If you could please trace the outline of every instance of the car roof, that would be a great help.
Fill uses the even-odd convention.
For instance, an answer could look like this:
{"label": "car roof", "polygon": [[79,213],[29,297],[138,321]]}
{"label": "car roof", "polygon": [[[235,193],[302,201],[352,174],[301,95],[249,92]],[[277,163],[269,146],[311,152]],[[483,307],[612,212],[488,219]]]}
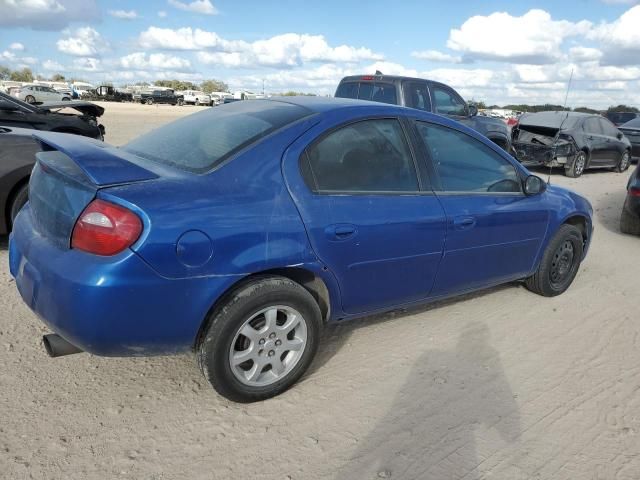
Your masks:
{"label": "car roof", "polygon": [[599,115],[579,112],[563,111],[544,111],[542,112],[525,112],[520,118],[519,123],[523,125],[544,125],[549,127],[558,128],[564,123],[568,117],[575,121],[581,118],[587,118],[591,117],[604,118]]}
{"label": "car roof", "polygon": [[392,75],[386,75],[382,74],[378,75],[373,74],[362,74],[356,75],[347,76],[342,79],[340,83],[346,82],[365,81],[379,81],[383,82],[406,81],[420,81],[422,82],[427,81],[435,84],[444,86],[448,87],[448,85],[430,79],[406,76]]}

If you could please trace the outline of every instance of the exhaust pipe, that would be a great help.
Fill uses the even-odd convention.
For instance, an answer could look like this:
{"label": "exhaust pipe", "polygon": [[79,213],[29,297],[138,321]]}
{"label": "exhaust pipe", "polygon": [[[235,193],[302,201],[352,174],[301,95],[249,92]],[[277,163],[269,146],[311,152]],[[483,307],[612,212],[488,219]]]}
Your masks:
{"label": "exhaust pipe", "polygon": [[49,334],[43,336],[43,343],[48,355],[53,358],[82,352],[82,350],[64,339],[57,334]]}

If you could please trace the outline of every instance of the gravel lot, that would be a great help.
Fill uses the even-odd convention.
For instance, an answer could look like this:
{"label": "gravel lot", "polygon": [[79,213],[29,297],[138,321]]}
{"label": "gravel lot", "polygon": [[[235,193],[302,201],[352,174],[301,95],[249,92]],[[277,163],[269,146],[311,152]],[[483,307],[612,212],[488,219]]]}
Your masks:
{"label": "gravel lot", "polygon": [[[202,378],[191,356],[120,359],[106,359],[83,354],[49,360],[39,340],[46,329],[20,300],[8,270],[6,239],[2,240],[0,276],[0,478],[13,479],[342,479],[640,479],[640,327],[637,298],[640,239],[621,235],[617,228],[628,173],[590,172],[575,181],[555,173],[551,180],[586,195],[594,205],[596,232],[590,253],[569,292],[552,299],[541,298],[514,284],[418,310],[377,317],[329,328],[313,369],[294,389],[270,401],[249,405],[233,404],[216,395]],[[195,112],[197,108],[106,104],[107,141],[117,144],[179,116]]]}

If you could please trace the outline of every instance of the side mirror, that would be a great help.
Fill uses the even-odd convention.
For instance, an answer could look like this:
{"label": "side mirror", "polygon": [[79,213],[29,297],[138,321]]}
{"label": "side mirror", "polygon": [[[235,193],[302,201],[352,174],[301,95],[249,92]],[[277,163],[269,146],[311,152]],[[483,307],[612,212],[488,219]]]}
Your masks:
{"label": "side mirror", "polygon": [[618,132],[617,135],[618,140],[623,140],[621,139],[625,136],[624,135],[622,132]]}
{"label": "side mirror", "polygon": [[476,105],[469,105],[468,108],[469,114],[470,116],[474,116],[478,115],[478,109]]}
{"label": "side mirror", "polygon": [[543,193],[546,189],[547,185],[546,182],[539,177],[534,175],[529,175],[526,179],[524,183],[524,190],[526,195],[535,195]]}

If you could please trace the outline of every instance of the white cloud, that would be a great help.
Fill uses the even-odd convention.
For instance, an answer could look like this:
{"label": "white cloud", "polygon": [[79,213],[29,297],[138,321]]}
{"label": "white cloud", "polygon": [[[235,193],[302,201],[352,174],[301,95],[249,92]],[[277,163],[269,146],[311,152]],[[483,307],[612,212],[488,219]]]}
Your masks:
{"label": "white cloud", "polygon": [[99,18],[100,12],[95,0],[0,0],[0,26],[5,27],[31,28],[41,30],[59,30],[76,21],[91,21]]}
{"label": "white cloud", "polygon": [[230,41],[224,40],[214,32],[210,32],[199,29],[193,29],[189,27],[176,29],[162,28],[152,26],[140,33],[138,41],[141,46],[145,48],[150,48],[172,50],[190,50],[213,49],[225,51],[237,50],[242,48],[247,42]]}
{"label": "white cloud", "polygon": [[97,56],[107,47],[107,43],[97,31],[91,27],[83,27],[75,30],[74,34],[67,32],[68,36],[57,41],[56,45],[58,50],[64,53],[75,56]]}
{"label": "white cloud", "polygon": [[21,43],[16,42],[11,44],[10,43],[9,49],[16,51],[24,51],[25,49],[24,45]]}
{"label": "white cloud", "polygon": [[49,60],[45,60],[42,64],[43,69],[49,71],[64,71],[65,67],[59,63],[55,61]]}
{"label": "white cloud", "polygon": [[78,58],[74,59],[72,68],[75,70],[78,70],[86,72],[99,72],[103,71],[102,64],[100,59],[91,57],[86,57],[82,58]]}
{"label": "white cloud", "polygon": [[158,11],[158,13],[157,13],[159,17],[163,18],[167,17],[167,13],[168,12],[160,10],[162,11]]}
{"label": "white cloud", "polygon": [[7,61],[12,62],[16,60],[16,54],[10,51],[6,50],[0,53],[0,59]]}
{"label": "white cloud", "polygon": [[134,10],[128,10],[130,11],[122,10],[109,10],[108,12],[111,16],[116,18],[128,20],[132,20],[138,18],[138,13]]}
{"label": "white cloud", "polygon": [[219,12],[212,4],[209,0],[195,0],[190,3],[182,2],[178,0],[168,0],[168,4],[178,9],[190,12],[208,15],[215,15]]}
{"label": "white cloud", "polygon": [[136,52],[120,58],[119,64],[123,69],[130,70],[164,70],[183,71],[191,69],[191,64],[189,60],[175,56],[172,56],[161,53],[153,53],[149,55],[143,52]]}
{"label": "white cloud", "polygon": [[536,8],[519,17],[515,17],[505,12],[497,12],[487,16],[474,16],[465,21],[460,28],[451,30],[447,44],[448,47],[463,54],[467,60],[489,60],[536,64],[553,63],[560,58],[560,47],[567,37],[585,34],[591,27],[591,22],[585,20],[575,23],[563,20],[553,20],[548,12]]}
{"label": "white cloud", "polygon": [[595,61],[600,59],[603,55],[602,51],[596,48],[585,47],[577,46],[569,49],[569,56],[572,61],[580,62],[591,61]]}
{"label": "white cloud", "polygon": [[461,63],[463,59],[459,56],[455,56],[448,54],[435,50],[427,50],[425,51],[415,51],[411,53],[411,56],[418,59],[436,62],[449,63]]}
{"label": "white cloud", "polygon": [[587,34],[587,38],[599,42],[604,53],[602,62],[609,65],[634,65],[640,63],[640,30],[638,26],[640,23],[640,5],[631,8],[624,13],[616,20],[610,23],[603,22]]}

